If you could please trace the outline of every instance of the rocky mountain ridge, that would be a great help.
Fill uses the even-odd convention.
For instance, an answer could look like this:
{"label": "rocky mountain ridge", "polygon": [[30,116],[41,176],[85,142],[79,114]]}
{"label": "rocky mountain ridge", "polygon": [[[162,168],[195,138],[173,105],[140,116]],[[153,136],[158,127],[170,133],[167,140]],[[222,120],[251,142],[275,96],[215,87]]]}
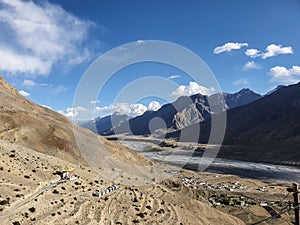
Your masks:
{"label": "rocky mountain ridge", "polygon": [[164,105],[157,111],[146,111],[143,115],[131,118],[114,114],[103,118],[98,118],[94,121],[84,124],[83,126],[101,135],[108,135],[126,133],[137,135],[143,135],[158,132],[175,131],[206,120],[210,117],[211,113],[220,113],[226,110],[244,105],[261,98],[261,95],[258,94],[249,89],[243,89],[238,92],[233,94],[225,93],[220,93],[209,96],[205,96],[200,94],[196,94],[191,96],[182,96],[172,103]]}

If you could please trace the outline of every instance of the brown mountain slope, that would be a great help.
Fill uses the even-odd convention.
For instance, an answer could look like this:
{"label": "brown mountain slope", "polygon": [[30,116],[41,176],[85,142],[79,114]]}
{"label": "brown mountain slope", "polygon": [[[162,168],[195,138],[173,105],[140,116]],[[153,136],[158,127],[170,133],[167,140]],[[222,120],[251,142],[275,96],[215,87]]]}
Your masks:
{"label": "brown mountain slope", "polygon": [[[166,225],[170,224],[199,225],[245,225],[240,219],[222,212],[211,207],[203,200],[197,196],[196,190],[186,188],[181,185],[175,188],[167,183],[155,184],[146,186],[120,185],[116,191],[101,197],[92,196],[96,191],[103,190],[111,184],[88,167],[69,164],[75,168],[75,173],[79,179],[62,183],[56,186],[50,183],[58,178],[51,173],[65,166],[66,161],[34,151],[27,148],[0,140],[0,153],[1,157],[0,172],[0,224],[42,225],[47,224],[60,225],[64,224],[101,225],[108,225],[125,224],[129,225],[140,224],[159,224]],[[259,217],[252,218],[257,221]],[[262,216],[268,216],[265,212]]]}
{"label": "brown mountain slope", "polygon": [[[145,158],[130,149],[122,147],[122,151],[118,151],[121,147],[117,144],[107,142],[104,138],[94,134],[88,130],[75,125],[68,119],[60,114],[34,103],[20,95],[18,91],[1,78],[0,79],[0,139],[28,147],[39,152],[58,157],[65,160],[75,163],[85,163],[78,147],[81,143],[83,139],[88,139],[85,148],[92,152],[104,150],[112,154],[120,160],[129,163],[135,163],[139,164],[150,163]],[[77,139],[73,136],[75,131]]]}

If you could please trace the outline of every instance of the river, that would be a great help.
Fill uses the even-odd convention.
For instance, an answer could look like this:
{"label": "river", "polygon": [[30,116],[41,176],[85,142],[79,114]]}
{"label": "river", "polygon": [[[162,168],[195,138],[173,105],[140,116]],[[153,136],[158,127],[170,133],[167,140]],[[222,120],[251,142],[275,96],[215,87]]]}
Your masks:
{"label": "river", "polygon": [[[300,183],[300,167],[277,165],[265,163],[250,162],[220,158],[215,158],[204,171],[225,174],[230,174],[235,175],[246,178],[261,179],[259,180],[267,181],[283,183],[288,182],[295,182]],[[199,171],[199,164],[201,160],[201,157],[196,155],[190,156],[191,152],[187,150],[160,151],[150,151],[145,149],[149,148],[149,143],[142,142],[136,141],[127,141],[121,140],[120,143],[135,150],[139,152],[151,160],[157,161],[174,165],[179,167],[188,169],[196,171]],[[209,162],[212,160],[207,160]],[[204,162],[206,160],[202,160]]]}

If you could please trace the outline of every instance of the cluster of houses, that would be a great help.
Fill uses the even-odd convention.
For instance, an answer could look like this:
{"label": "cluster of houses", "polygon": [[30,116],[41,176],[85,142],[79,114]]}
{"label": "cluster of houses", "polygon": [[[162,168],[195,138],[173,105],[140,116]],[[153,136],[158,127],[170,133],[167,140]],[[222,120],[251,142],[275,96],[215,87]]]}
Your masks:
{"label": "cluster of houses", "polygon": [[[250,190],[248,186],[236,181],[225,182],[214,184],[206,182],[194,177],[182,177],[181,180],[183,186],[187,187],[201,191],[206,191],[206,194],[202,195],[207,201],[210,206],[225,206],[225,205],[246,207],[252,205],[259,205],[263,207],[270,206],[277,207],[281,207],[283,203],[279,201],[265,201],[262,199],[254,199],[244,196],[240,195],[236,193],[246,192]],[[257,187],[253,190],[260,192],[267,192],[266,187]],[[228,196],[228,192],[233,194]]]}

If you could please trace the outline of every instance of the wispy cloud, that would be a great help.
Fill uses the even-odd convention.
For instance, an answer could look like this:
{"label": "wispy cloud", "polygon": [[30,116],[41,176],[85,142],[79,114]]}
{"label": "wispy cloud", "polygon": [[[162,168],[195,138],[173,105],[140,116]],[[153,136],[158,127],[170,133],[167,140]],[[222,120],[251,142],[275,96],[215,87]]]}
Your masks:
{"label": "wispy cloud", "polygon": [[271,77],[271,81],[274,82],[278,82],[286,84],[296,83],[300,81],[300,66],[291,66],[293,67],[289,69],[285,67],[281,66],[276,66],[272,68],[271,68],[268,73]]}
{"label": "wispy cloud", "polygon": [[136,43],[136,45],[141,45],[145,43],[145,41],[143,40],[137,40]]}
{"label": "wispy cloud", "polygon": [[180,78],[180,76],[178,75],[171,75],[173,76],[170,76],[167,78],[171,80],[172,79]]}
{"label": "wispy cloud", "polygon": [[214,93],[215,91],[215,89],[211,87],[212,88],[209,88],[202,86],[195,82],[190,82],[189,85],[186,86],[184,85],[179,86],[177,89],[170,94],[171,97],[175,97],[177,98],[181,96],[189,96],[194,94],[198,94],[199,93],[203,95],[210,95]]}
{"label": "wispy cloud", "polygon": [[82,107],[78,106],[80,107],[76,107],[72,108],[73,107],[68,108],[65,110],[58,110],[58,112],[65,116],[70,118],[71,119],[76,118],[79,114],[80,112],[88,110],[86,108]]}
{"label": "wispy cloud", "polygon": [[141,115],[147,111],[148,110],[152,110],[156,111],[161,108],[161,104],[159,102],[155,101],[151,101],[146,107],[144,104],[136,103],[118,103],[111,105],[98,107],[98,106],[90,108],[78,107],[70,107],[66,109],[62,110],[58,110],[58,112],[62,114],[71,119],[82,120],[89,120],[99,116],[102,117],[114,114],[115,113],[123,115],[128,115],[129,117],[133,117]]}
{"label": "wispy cloud", "polygon": [[213,54],[219,54],[223,52],[230,52],[231,50],[235,50],[239,49],[244,46],[246,47],[249,45],[246,43],[237,43],[229,42],[223,45],[224,46],[219,46],[215,48],[213,52],[215,53]]}
{"label": "wispy cloud", "polygon": [[19,92],[22,96],[26,97],[30,95],[31,94],[23,90],[20,90]]}
{"label": "wispy cloud", "polygon": [[90,102],[91,104],[95,104],[101,102],[98,100],[91,100]]}
{"label": "wispy cloud", "polygon": [[35,82],[31,80],[25,79],[22,83],[22,85],[28,87],[26,88],[30,88],[38,86],[51,86],[51,85],[43,83],[40,84]]}
{"label": "wispy cloud", "polygon": [[249,83],[249,82],[248,78],[241,78],[241,79],[234,81],[233,85],[234,84],[235,85],[248,85]]}
{"label": "wispy cloud", "polygon": [[88,35],[88,31],[91,23],[80,19],[67,12],[59,6],[46,2],[41,2],[38,4],[31,1],[11,0],[0,0],[0,24],[2,28],[11,32],[2,33],[0,40],[0,62],[1,60],[0,70],[15,74],[16,73],[25,73],[35,75],[48,75],[54,64],[62,59],[71,64],[82,62],[85,58],[89,56],[87,48],[81,47]]}
{"label": "wispy cloud", "polygon": [[282,45],[281,45],[272,44],[268,45],[264,51],[265,52],[262,52],[256,49],[246,49],[248,50],[244,53],[248,56],[252,58],[262,57],[260,58],[265,59],[271,57],[272,57],[283,54],[293,54],[293,50],[291,46],[283,47],[282,46]]}
{"label": "wispy cloud", "polygon": [[242,69],[242,70],[246,71],[247,70],[256,69],[260,69],[261,67],[261,66],[253,61],[250,61],[246,63],[245,64]]}
{"label": "wispy cloud", "polygon": [[52,110],[52,108],[50,106],[46,105],[41,105],[41,106],[49,109]]}

